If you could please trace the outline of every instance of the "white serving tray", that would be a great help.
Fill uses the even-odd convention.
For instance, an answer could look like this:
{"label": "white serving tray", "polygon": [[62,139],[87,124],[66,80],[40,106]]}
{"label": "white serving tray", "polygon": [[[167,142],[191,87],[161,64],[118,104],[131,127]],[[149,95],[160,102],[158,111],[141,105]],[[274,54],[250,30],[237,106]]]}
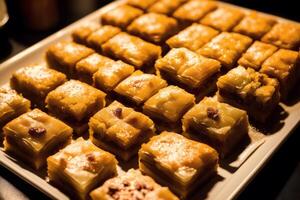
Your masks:
{"label": "white serving tray", "polygon": [[[226,170],[222,168],[219,168],[219,176],[212,180],[202,188],[199,188],[199,190],[193,199],[210,199],[219,200],[234,199],[247,185],[267,162],[270,158],[298,125],[300,120],[300,92],[299,89],[294,97],[298,98],[288,105],[280,104],[280,106],[284,111],[284,113],[277,112],[279,116],[277,123],[274,128],[272,128],[264,138],[264,142],[259,145],[252,151],[250,156],[244,161],[242,165],[234,170]],[[45,51],[50,45],[59,41],[67,39],[71,39],[70,34],[75,28],[87,22],[95,21],[99,21],[99,16],[103,13],[121,4],[125,3],[125,0],[120,0],[112,3],[98,10],[69,26],[59,31],[38,43],[18,54],[0,65],[0,85],[5,85],[8,83],[12,73],[16,70],[30,64],[44,62]],[[34,172],[21,163],[8,155],[0,147],[0,164],[15,174],[53,199],[66,200],[70,198],[53,186],[48,183],[45,175],[45,171],[38,172]],[[225,6],[237,7],[235,6],[220,2],[219,3]],[[286,21],[286,20],[278,17],[266,14],[280,20]],[[239,7],[238,7],[247,12],[251,10]]]}

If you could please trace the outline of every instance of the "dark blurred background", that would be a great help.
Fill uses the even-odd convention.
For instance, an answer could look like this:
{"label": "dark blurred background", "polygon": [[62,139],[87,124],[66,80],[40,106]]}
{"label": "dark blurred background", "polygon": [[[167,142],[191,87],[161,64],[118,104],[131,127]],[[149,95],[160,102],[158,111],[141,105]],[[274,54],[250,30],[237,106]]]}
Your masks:
{"label": "dark blurred background", "polygon": [[[60,29],[79,19],[106,4],[111,0],[7,0],[6,2],[10,19],[4,28],[0,29],[0,63],[6,60],[21,51]],[[259,199],[300,200],[300,142],[300,131],[298,127],[280,149],[265,166],[264,168],[241,194],[238,199]],[[227,2],[280,16],[300,22],[300,7],[297,0],[229,0]],[[47,197],[2,167],[0,167],[0,199],[4,199],[1,193],[5,188],[11,188],[12,194],[9,199],[17,200],[23,198],[36,199],[47,199]],[[3,191],[8,193],[8,190]]]}

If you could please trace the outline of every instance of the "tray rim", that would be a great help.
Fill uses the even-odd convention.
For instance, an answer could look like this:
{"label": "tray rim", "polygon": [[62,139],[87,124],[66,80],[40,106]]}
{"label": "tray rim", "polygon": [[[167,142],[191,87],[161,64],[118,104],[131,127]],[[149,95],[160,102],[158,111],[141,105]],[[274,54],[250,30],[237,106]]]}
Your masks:
{"label": "tray rim", "polygon": [[[270,138],[266,139],[266,142],[253,153],[237,171],[233,175],[229,184],[224,185],[223,189],[213,199],[235,199],[259,172],[262,169],[281,146],[300,124],[300,110],[291,113],[297,116],[289,121],[289,125],[285,129],[281,129],[274,135]],[[51,42],[70,34],[74,29],[84,22],[88,21],[106,11],[116,6],[126,3],[126,0],[117,0],[106,5],[86,16],[63,28],[24,50],[0,64],[0,72],[6,70],[15,63],[23,58],[40,49],[51,44]],[[24,173],[23,168],[15,162],[6,156],[5,152],[0,149],[0,164],[7,169],[19,177],[51,198],[56,199],[68,199],[70,198],[50,184],[45,182],[45,180],[39,177],[43,182],[35,179],[38,177],[30,177],[31,175],[26,172]],[[299,22],[294,21],[270,14],[250,9],[220,1],[215,1],[220,5],[237,8],[247,12],[256,12],[263,15],[273,17],[280,21],[286,21],[299,24]],[[255,163],[254,167],[249,170],[246,169],[251,163]],[[241,176],[242,173],[246,173],[248,175]],[[278,134],[283,131],[285,133]],[[256,160],[260,157],[260,161]],[[300,102],[296,103],[300,105]]]}

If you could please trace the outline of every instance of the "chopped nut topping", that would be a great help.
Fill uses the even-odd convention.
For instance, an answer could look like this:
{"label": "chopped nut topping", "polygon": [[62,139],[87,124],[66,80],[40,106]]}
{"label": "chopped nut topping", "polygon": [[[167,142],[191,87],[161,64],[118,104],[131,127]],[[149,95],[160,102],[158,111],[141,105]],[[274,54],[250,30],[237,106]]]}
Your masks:
{"label": "chopped nut topping", "polygon": [[94,162],[95,161],[95,157],[94,154],[90,153],[86,155],[88,161],[90,162]]}
{"label": "chopped nut topping", "polygon": [[122,108],[116,108],[113,113],[114,113],[115,116],[119,118],[123,117],[122,116]]}
{"label": "chopped nut topping", "polygon": [[45,135],[46,133],[46,129],[41,127],[33,127],[29,129],[28,132],[31,136],[36,137],[40,137]]}
{"label": "chopped nut topping", "polygon": [[207,116],[212,119],[214,120],[218,120],[219,118],[218,109],[212,108],[213,107],[208,107],[207,110]]}
{"label": "chopped nut topping", "polygon": [[130,118],[127,122],[129,124],[133,126],[135,126],[138,122],[138,118],[134,117]]}

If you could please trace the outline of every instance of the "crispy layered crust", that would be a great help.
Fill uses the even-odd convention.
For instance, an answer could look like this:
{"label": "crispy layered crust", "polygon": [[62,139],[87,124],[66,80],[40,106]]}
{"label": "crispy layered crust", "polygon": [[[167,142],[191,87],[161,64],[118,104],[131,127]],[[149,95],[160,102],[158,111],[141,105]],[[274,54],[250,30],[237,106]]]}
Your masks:
{"label": "crispy layered crust", "polygon": [[279,83],[276,79],[270,78],[266,75],[255,71],[251,68],[246,69],[241,66],[233,69],[223,76],[219,78],[217,83],[218,89],[218,97],[221,102],[225,102],[238,107],[246,110],[249,116],[250,116],[255,120],[260,122],[264,122],[269,116],[278,104],[280,99],[279,87]]}
{"label": "crispy layered crust", "polygon": [[121,30],[120,28],[108,25],[103,25],[105,26],[102,26],[96,31],[90,34],[88,38],[87,39],[87,45],[92,48],[99,52],[103,51],[102,50],[102,45],[117,34],[121,32]]}
{"label": "crispy layered crust", "polygon": [[159,0],[149,0],[145,1],[137,0],[128,0],[127,3],[132,6],[145,10],[155,3],[156,2]]}
{"label": "crispy layered crust", "polygon": [[183,198],[188,196],[197,186],[216,173],[218,162],[218,155],[216,151],[207,145],[190,140],[178,134],[170,132],[164,132],[159,135],[151,138],[150,142],[143,144],[139,152],[139,167],[142,172],[151,176],[158,182],[168,186],[171,190]]}
{"label": "crispy layered crust", "polygon": [[23,161],[31,165],[35,169],[40,169],[46,162],[46,158],[53,153],[66,144],[70,142],[72,134],[72,129],[68,126],[62,122],[56,119],[37,109],[36,109],[24,114],[8,123],[3,129],[5,137],[4,145],[5,151],[11,152],[19,157]]}
{"label": "crispy layered crust", "polygon": [[212,59],[206,58],[191,51],[185,48],[175,48],[170,51],[167,55],[162,58],[157,60],[155,67],[159,70],[161,75],[165,78],[175,80],[185,85],[186,88],[192,89],[203,88],[204,90],[199,92],[204,92],[205,88],[201,86],[207,85],[208,81],[214,80],[211,78],[219,74],[221,64],[217,61]]}
{"label": "crispy layered crust", "polygon": [[74,41],[80,44],[87,45],[87,38],[94,32],[101,27],[99,23],[91,22],[92,23],[88,23],[84,24],[73,31],[75,32],[72,33],[72,37]]}
{"label": "crispy layered crust", "polygon": [[259,39],[269,31],[273,27],[276,22],[276,20],[266,16],[259,14],[255,12],[251,12],[251,13],[244,17],[238,25],[234,27],[233,31],[242,34],[246,35],[255,39]]}
{"label": "crispy layered crust", "polygon": [[265,43],[257,41],[255,41],[248,49],[238,61],[238,64],[247,68],[248,67],[250,67],[256,70],[259,70],[261,67],[264,61],[272,55],[278,49],[277,47],[270,44]]}
{"label": "crispy layered crust", "polygon": [[110,25],[119,27],[123,29],[124,29],[135,19],[143,14],[143,11],[137,8],[132,7],[127,5],[121,5],[105,13],[101,16],[101,23],[105,25]]}
{"label": "crispy layered crust", "polygon": [[237,25],[244,16],[244,14],[240,11],[236,9],[232,8],[228,8],[220,7],[219,8],[213,11],[204,17],[200,22],[205,25],[210,26],[221,31],[230,31],[236,25]]}
{"label": "crispy layered crust", "polygon": [[119,175],[119,176],[108,180],[100,187],[91,192],[91,196],[93,200],[104,200],[123,199],[127,198],[132,199],[155,200],[153,199],[166,200],[179,200],[175,195],[170,192],[168,188],[158,185],[151,177],[142,175],[140,171],[131,169],[124,174]]}
{"label": "crispy layered crust", "polygon": [[176,86],[169,86],[167,87],[162,89],[156,94],[150,98],[146,101],[143,107],[143,112],[147,115],[154,118],[162,120],[168,122],[177,122],[188,109],[192,107],[195,103],[195,97],[191,94],[180,88]]}
{"label": "crispy layered crust", "polygon": [[248,133],[248,126],[249,126],[247,113],[244,111],[231,106],[228,104],[218,102],[217,99],[205,97],[202,101],[187,112],[182,119],[183,129],[187,136],[194,139],[203,140],[207,142],[217,149],[221,157],[224,157],[230,154],[241,141]]}
{"label": "crispy layered crust", "polygon": [[177,48],[184,47],[189,49],[193,51],[197,50],[205,44],[209,42],[212,38],[216,36],[219,32],[216,30],[207,26],[202,25],[194,23],[194,24],[188,27],[174,36],[167,40],[166,43],[172,48]]}
{"label": "crispy layered crust", "polygon": [[235,64],[238,59],[242,54],[251,44],[252,43],[252,39],[246,36],[240,34],[234,33],[223,32],[214,38],[212,40],[197,51],[200,54],[207,57],[215,59],[221,62],[222,66],[223,66],[227,69],[229,69],[233,68]]}
{"label": "crispy layered crust", "polygon": [[17,94],[16,91],[9,89],[4,88],[0,88],[0,128],[6,124],[6,123],[24,113],[29,111],[31,105],[30,101]]}
{"label": "crispy layered crust", "polygon": [[142,38],[147,41],[159,44],[163,42],[171,36],[177,33],[179,29],[177,21],[174,18],[168,17],[164,15],[156,13],[149,13],[141,16],[135,20],[130,24],[127,29],[131,34],[136,35]]}
{"label": "crispy layered crust", "polygon": [[115,62],[113,60],[109,58],[96,53],[95,53],[79,61],[76,65],[76,70],[77,76],[78,76],[80,81],[87,82],[85,83],[92,84],[93,82],[93,75],[101,68],[105,66],[111,65]]}
{"label": "crispy layered crust", "polygon": [[262,41],[268,43],[270,43],[282,48],[291,49],[297,49],[300,45],[300,33],[299,35],[300,29],[300,25],[289,22],[280,22],[275,25],[269,32],[262,37]]}
{"label": "crispy layered crust", "polygon": [[66,76],[62,73],[46,67],[47,66],[40,64],[35,65],[22,68],[13,73],[10,82],[11,87],[13,88],[24,96],[29,99],[33,102],[41,106],[44,105],[45,98],[49,92],[53,90],[60,85],[67,81]]}
{"label": "crispy layered crust", "polygon": [[163,14],[170,15],[182,4],[188,1],[189,0],[159,0],[151,6],[150,7],[148,10],[149,12],[153,12]]}
{"label": "crispy layered crust", "polygon": [[136,104],[140,104],[144,102],[156,93],[162,88],[166,87],[167,85],[166,81],[157,76],[156,76],[152,74],[146,74],[141,71],[137,70],[139,71],[136,71],[130,76],[121,82],[114,90],[117,94],[118,94],[125,97]]}
{"label": "crispy layered crust", "polygon": [[121,32],[106,42],[102,47],[103,53],[112,57],[116,59],[119,59],[125,62],[133,65],[137,68],[148,67],[152,67],[156,59],[160,58],[162,52],[161,47],[155,45],[147,42],[137,37],[128,34],[124,32]]}
{"label": "crispy layered crust", "polygon": [[129,76],[134,72],[134,67],[125,63],[121,61],[115,61],[109,65],[105,65],[101,67],[101,69],[96,72],[93,77],[93,85],[102,90],[106,91],[110,91],[114,89],[119,83]]}
{"label": "crispy layered crust", "polygon": [[73,120],[80,122],[89,117],[105,106],[105,98],[106,94],[105,93],[86,84],[76,80],[70,80],[49,93],[46,99],[47,108],[48,108],[50,112],[62,119]]}
{"label": "crispy layered crust", "polygon": [[114,177],[117,173],[116,169],[117,161],[114,156],[107,152],[100,149],[87,140],[87,141],[80,138],[75,141],[57,153],[47,158],[48,168],[48,174],[50,181],[59,186],[64,190],[70,194],[73,198],[86,199],[89,192],[93,189],[98,185],[102,183],[109,178]]}
{"label": "crispy layered crust", "polygon": [[281,49],[276,52],[264,62],[260,71],[261,72],[266,74],[271,77],[277,78],[279,80],[280,84],[280,90],[282,99],[286,99],[289,93],[293,87],[297,82],[300,76],[300,67],[299,56],[298,52],[290,50]]}
{"label": "crispy layered crust", "polygon": [[182,22],[197,22],[208,13],[216,9],[217,7],[216,3],[211,1],[201,0],[192,0],[194,1],[189,1],[180,7],[174,12],[173,16]]}
{"label": "crispy layered crust", "polygon": [[102,147],[107,150],[116,154],[122,158],[122,159],[127,160],[137,153],[138,149],[142,143],[148,141],[150,137],[154,135],[155,130],[153,121],[145,115],[141,113],[134,111],[132,108],[126,107],[122,104],[116,101],[115,101],[107,107],[101,110],[92,117],[89,122],[90,132],[90,136],[93,142],[98,146]]}
{"label": "crispy layered crust", "polygon": [[67,41],[62,41],[64,42],[60,42],[53,45],[47,50],[46,55],[47,61],[50,67],[55,69],[66,74],[67,76],[71,77],[75,76],[75,66],[77,62],[95,52],[93,50],[82,45]]}

